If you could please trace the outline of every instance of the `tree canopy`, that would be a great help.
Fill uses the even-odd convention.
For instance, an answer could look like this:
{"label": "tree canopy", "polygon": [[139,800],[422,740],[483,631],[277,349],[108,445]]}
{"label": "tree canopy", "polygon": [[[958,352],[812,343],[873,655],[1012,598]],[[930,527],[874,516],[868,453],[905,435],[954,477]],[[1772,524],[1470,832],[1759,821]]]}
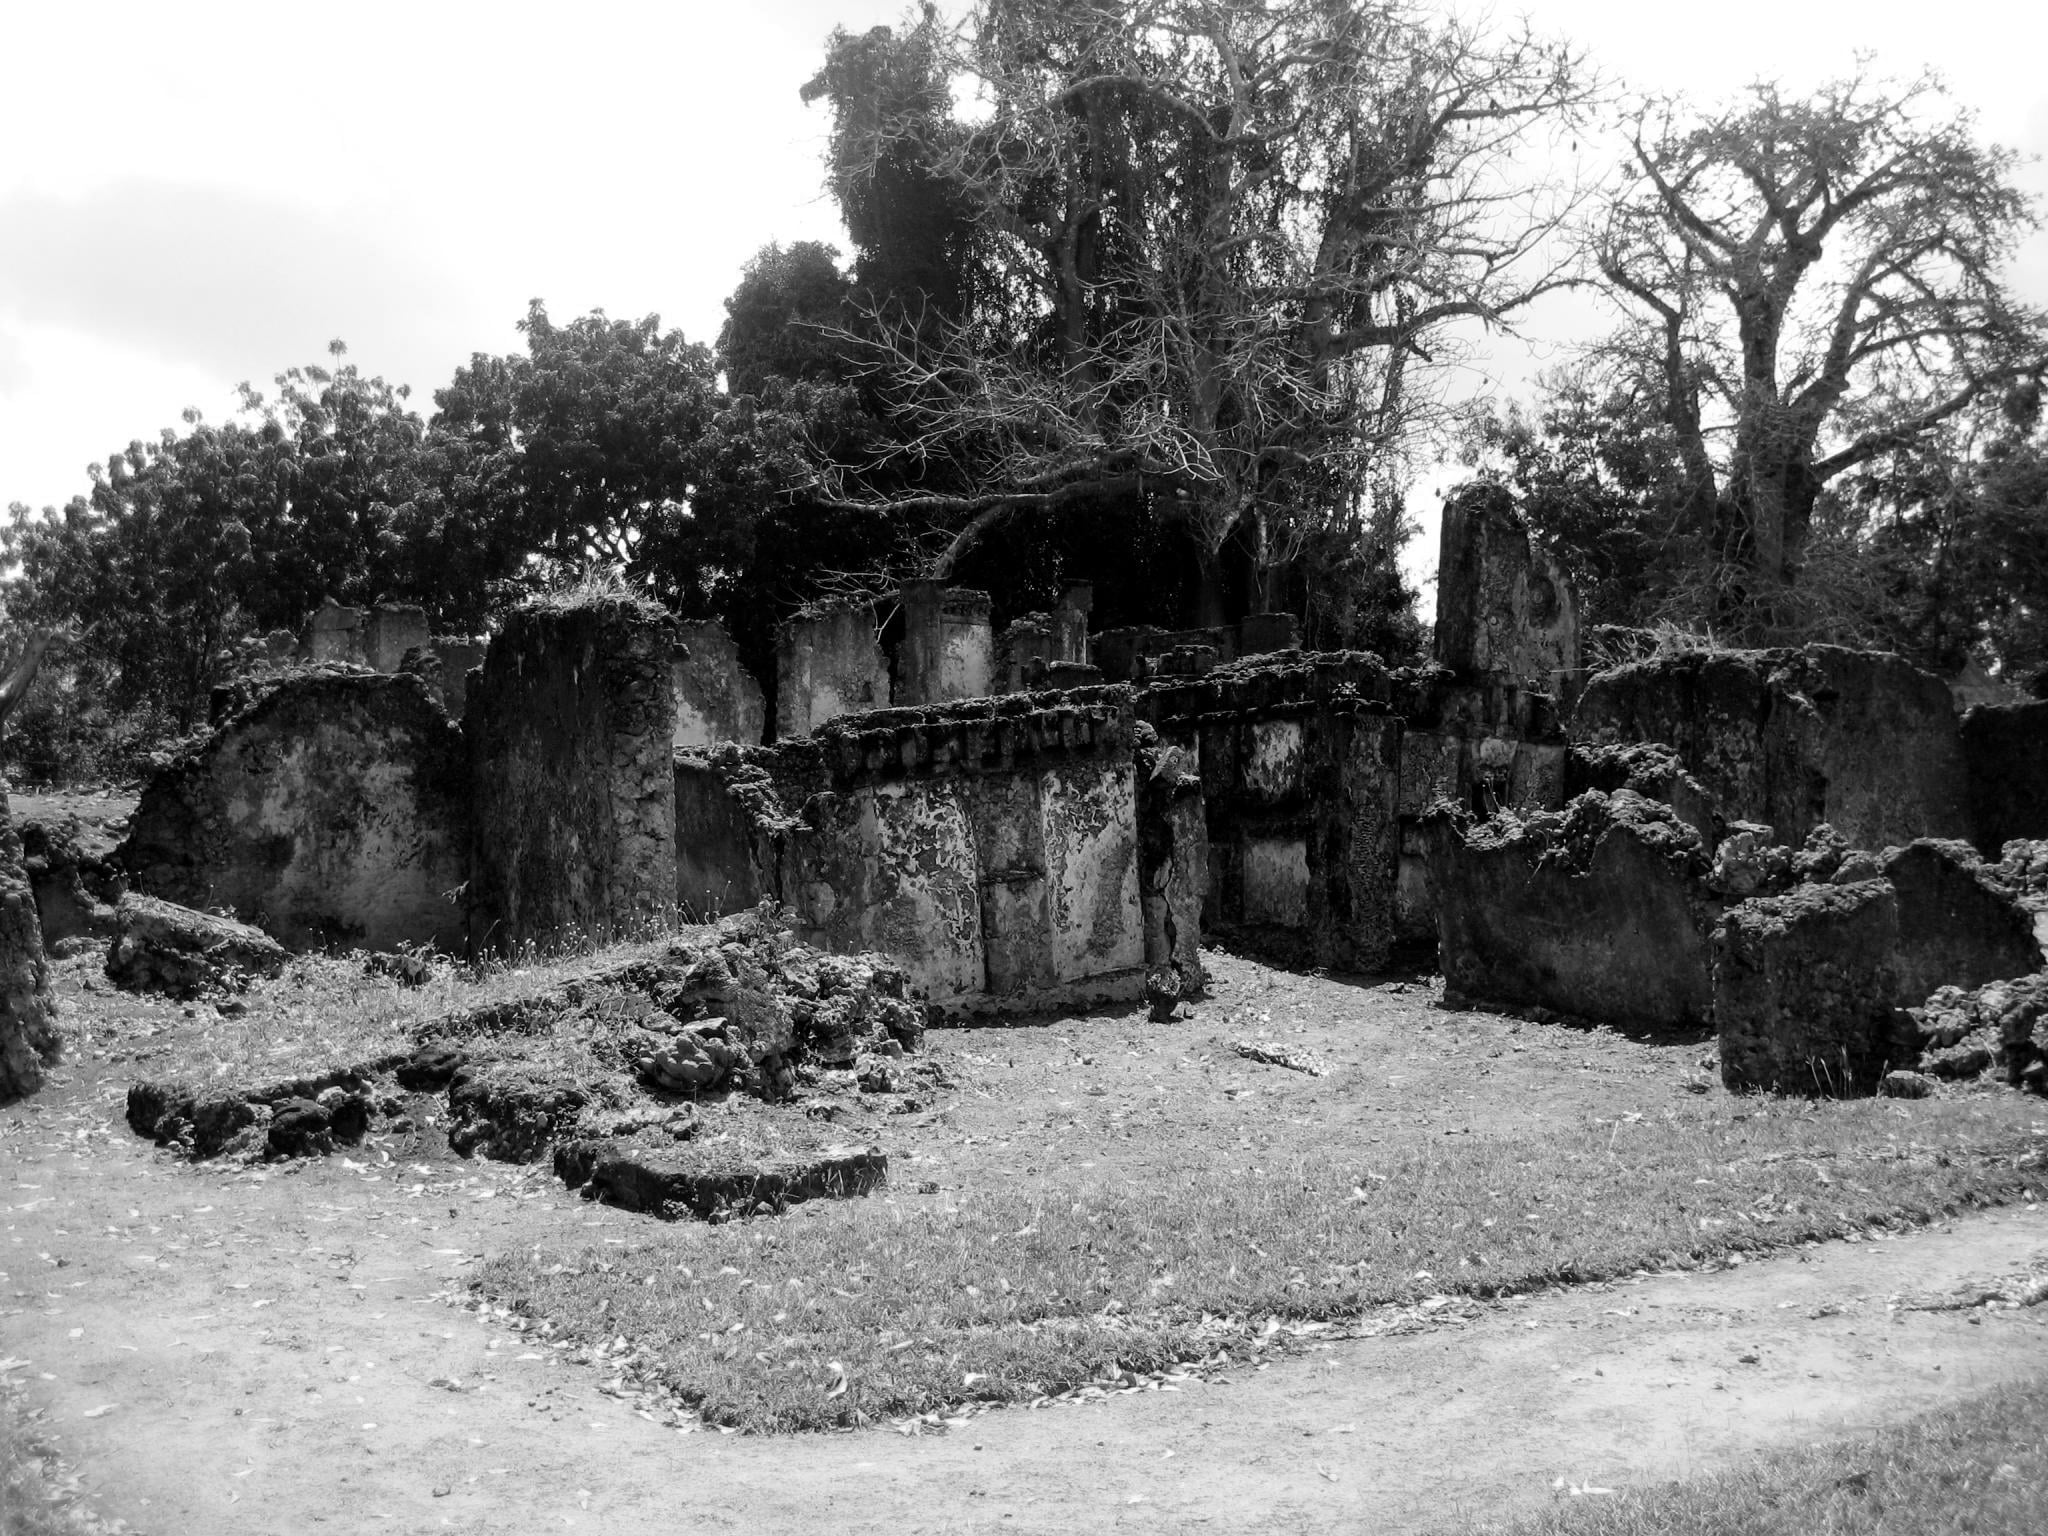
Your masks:
{"label": "tree canopy", "polygon": [[1709,548],[1694,605],[1701,617],[1748,638],[1793,638],[1829,621],[1834,596],[1814,568],[1812,535],[1823,492],[1843,474],[1928,441],[1978,401],[2043,372],[2044,318],[2010,294],[2001,274],[2019,239],[2039,226],[2036,212],[2013,183],[2014,154],[1978,141],[1970,114],[1953,109],[1934,79],[1894,87],[1861,73],[1802,98],[1763,82],[1731,108],[1702,114],[1668,99],[1645,104],[1628,127],[1631,179],[1612,203],[1597,242],[1598,266],[1628,317],[1604,350],[1609,371],[1651,391],[1677,453],[1689,525]]}

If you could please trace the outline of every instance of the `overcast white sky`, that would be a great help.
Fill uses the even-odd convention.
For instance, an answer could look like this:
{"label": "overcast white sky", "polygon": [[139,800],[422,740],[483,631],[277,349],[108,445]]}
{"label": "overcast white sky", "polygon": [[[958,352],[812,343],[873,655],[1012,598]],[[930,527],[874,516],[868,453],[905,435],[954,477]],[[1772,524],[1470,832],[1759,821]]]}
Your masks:
{"label": "overcast white sky", "polygon": [[[901,16],[901,0],[672,0],[666,4],[352,0],[336,6],[11,0],[0,40],[0,503],[59,504],[87,487],[86,465],[199,409],[215,420],[231,414],[235,384],[323,358],[337,336],[363,370],[413,385],[420,410],[470,352],[517,350],[515,323],[536,296],[561,320],[597,307],[624,318],[656,313],[697,340],[713,341],[743,261],[767,240],[844,239],[820,185],[827,110],[797,100],[834,24],[856,30]],[[1584,44],[1607,75],[1634,87],[1721,98],[1761,75],[1801,87],[1846,71],[1861,48],[1892,74],[1937,66],[1992,140],[2048,155],[2048,8],[2035,0],[1647,3],[1642,0],[1531,0],[1532,22]],[[1582,306],[1561,305],[1530,327],[1539,359],[1589,317]],[[2014,276],[2036,303],[2048,303],[2048,239],[2034,240]],[[1495,342],[1491,371],[1512,381],[1527,376],[1529,349]],[[1435,567],[1434,528],[1409,551],[1418,576]],[[2048,170],[2034,165],[2027,185],[2048,194]]]}

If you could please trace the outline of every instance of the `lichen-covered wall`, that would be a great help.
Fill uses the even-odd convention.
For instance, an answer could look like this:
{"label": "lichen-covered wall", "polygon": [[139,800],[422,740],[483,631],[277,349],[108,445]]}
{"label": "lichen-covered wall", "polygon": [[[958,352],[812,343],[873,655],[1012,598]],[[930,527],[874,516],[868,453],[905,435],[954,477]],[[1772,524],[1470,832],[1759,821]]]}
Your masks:
{"label": "lichen-covered wall", "polygon": [[678,891],[673,745],[676,699],[673,679],[674,625],[662,610],[627,598],[571,604],[534,603],[513,611],[494,640],[469,697],[465,728],[470,753],[475,833],[471,891],[475,942],[496,948],[594,941],[634,934],[672,914]]}
{"label": "lichen-covered wall", "polygon": [[1446,501],[1442,517],[1434,640],[1436,659],[1462,679],[1496,678],[1527,684],[1546,685],[1581,666],[1577,602],[1563,568],[1530,538],[1505,487],[1473,483],[1453,493]]}
{"label": "lichen-covered wall", "polygon": [[1379,970],[1394,942],[1399,845],[1398,802],[1404,724],[1399,710],[1413,698],[1412,682],[1363,653],[1325,653],[1240,663],[1188,681],[1158,682],[1140,696],[1140,711],[1165,743],[1178,747],[1200,768],[1208,870],[1203,926],[1281,954],[1350,970]]}
{"label": "lichen-covered wall", "polygon": [[1963,837],[1970,833],[1968,782],[1959,726],[1945,684],[1894,655],[1815,645],[1799,650],[1677,653],[1619,667],[1590,679],[1570,722],[1573,740],[1592,747],[1647,742],[1665,743],[1713,798],[1721,818],[1769,824],[1780,841],[1796,844],[1824,821],[1857,847],[1878,848],[1924,836]]}
{"label": "lichen-covered wall", "polygon": [[683,623],[678,626],[678,646],[673,662],[673,683],[676,699],[675,748],[702,748],[729,741],[752,745],[763,741],[765,728],[765,700],[759,684],[742,665],[735,644],[723,626],[714,620]]}
{"label": "lichen-covered wall", "polygon": [[418,677],[311,671],[247,685],[236,708],[196,747],[154,776],[144,790],[118,857],[139,890],[189,907],[224,908],[294,948],[346,943],[379,949],[414,942],[460,947],[464,914],[448,897],[468,878],[470,782],[462,737]]}
{"label": "lichen-covered wall", "polygon": [[776,735],[778,739],[806,736],[822,724],[845,715],[888,707],[892,699],[888,662],[881,648],[872,604],[846,603],[820,609],[784,622],[776,628],[777,691],[776,698]]}
{"label": "lichen-covered wall", "polygon": [[677,813],[686,846],[678,862],[680,899],[712,915],[767,896],[785,905],[800,938],[835,951],[879,950],[903,961],[934,1002],[953,1009],[1054,1006],[1135,996],[1141,989],[1146,951],[1139,872],[1139,812],[1129,690],[1092,688],[1061,695],[1011,696],[924,709],[891,709],[829,723],[810,738],[752,751],[730,748],[676,756]]}

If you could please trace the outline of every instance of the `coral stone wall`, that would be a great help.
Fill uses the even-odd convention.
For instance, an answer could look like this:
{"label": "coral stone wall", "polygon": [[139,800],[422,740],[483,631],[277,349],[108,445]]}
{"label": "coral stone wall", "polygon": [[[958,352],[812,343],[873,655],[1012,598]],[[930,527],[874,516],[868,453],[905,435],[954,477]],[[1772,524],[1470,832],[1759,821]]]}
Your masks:
{"label": "coral stone wall", "polygon": [[678,625],[678,645],[672,668],[676,705],[674,746],[702,748],[727,740],[751,745],[763,742],[766,721],[764,697],[760,686],[742,665],[733,641],[722,625],[713,620]]}
{"label": "coral stone wall", "polygon": [[888,707],[892,699],[888,661],[881,648],[872,604],[848,603],[821,609],[776,626],[776,737],[802,737],[828,721],[847,714]]}
{"label": "coral stone wall", "polygon": [[931,704],[985,696],[996,690],[995,651],[990,618],[991,600],[985,591],[947,587],[935,579],[904,582],[901,592],[905,625],[899,656],[894,702],[903,705]]}
{"label": "coral stone wall", "polygon": [[753,751],[730,748],[676,757],[678,824],[683,830],[677,892],[682,903],[708,916],[769,896],[785,905],[803,941],[836,951],[878,950],[902,961],[935,1003],[951,1008],[1031,1007],[1135,996],[1142,988],[1146,949],[1139,861],[1139,812],[1129,690],[1101,688],[868,713],[828,724],[811,738]]}
{"label": "coral stone wall", "polygon": [[677,874],[673,753],[676,701],[673,677],[674,625],[662,610],[627,599],[605,599],[577,604],[531,604],[509,615],[470,691],[466,723],[474,796],[474,862],[471,886],[476,942],[497,947],[596,940],[635,934],[674,910]]}
{"label": "coral stone wall", "polygon": [[462,738],[420,678],[316,670],[252,684],[236,695],[241,702],[200,744],[154,776],[144,790],[118,857],[139,890],[189,907],[226,909],[295,948],[339,943],[384,949],[406,941],[457,947],[463,935],[462,911],[448,898],[469,876],[469,778]]}
{"label": "coral stone wall", "polygon": [[1397,819],[1404,724],[1397,711],[1410,694],[1408,682],[1363,653],[1327,653],[1237,664],[1189,681],[1160,682],[1140,696],[1140,710],[1166,743],[1185,751],[1201,781],[1208,871],[1202,926],[1317,964],[1360,970],[1380,969],[1395,938],[1399,848]]}
{"label": "coral stone wall", "polygon": [[1435,644],[1437,660],[1461,678],[1494,678],[1547,686],[1558,675],[1575,673],[1581,663],[1577,602],[1563,567],[1531,540],[1504,487],[1475,483],[1456,492],[1446,501],[1441,525]]}
{"label": "coral stone wall", "polygon": [[1966,837],[1971,827],[1962,739],[1948,690],[1938,678],[1893,655],[1817,645],[1794,651],[1678,653],[1616,668],[1589,680],[1570,725],[1573,738],[1591,747],[1647,742],[1666,743],[1712,797],[1722,818],[1769,824],[1781,841],[1796,844],[1817,824],[1828,822],[1854,846],[1878,848],[1923,836]]}

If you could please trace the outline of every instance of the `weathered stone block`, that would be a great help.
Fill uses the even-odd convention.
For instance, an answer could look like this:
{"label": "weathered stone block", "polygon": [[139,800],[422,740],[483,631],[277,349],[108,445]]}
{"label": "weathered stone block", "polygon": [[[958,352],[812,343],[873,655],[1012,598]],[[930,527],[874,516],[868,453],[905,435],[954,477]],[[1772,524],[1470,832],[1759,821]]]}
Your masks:
{"label": "weathered stone block", "polygon": [[728,741],[749,745],[762,743],[766,726],[764,697],[760,686],[741,663],[736,646],[721,624],[708,620],[678,625],[678,647],[673,663],[673,682],[676,699],[675,748],[701,748]]}
{"label": "weathered stone block", "polygon": [[108,937],[113,931],[115,904],[126,887],[126,874],[117,863],[118,836],[104,821],[70,813],[48,814],[32,800],[16,807],[15,819],[21,842],[24,867],[32,887],[45,949],[65,939],[84,936]]}
{"label": "weathered stone block", "polygon": [[1900,939],[1894,962],[1901,1003],[1916,1002],[1949,985],[1972,988],[1987,982],[2028,974],[2043,965],[2044,956],[2035,936],[2034,917],[1986,869],[1967,843],[1922,838],[1903,849],[1889,850],[1881,862],[1883,873],[1899,896]]}
{"label": "weathered stone block", "polygon": [[1882,880],[1835,886],[1807,885],[1788,894],[1747,901],[1726,914],[1715,936],[1713,995],[1723,1081],[1729,1088],[1830,1096],[1871,1092],[1889,1069],[1914,1065],[1919,1053],[1905,1036],[1894,956],[1900,937],[1898,894]]}
{"label": "weathered stone block", "polygon": [[1448,814],[1432,818],[1422,827],[1434,897],[1442,966],[1448,990],[1467,997],[1515,1006],[1534,1006],[1626,1027],[1672,1030],[1704,1027],[1712,1018],[1711,926],[1719,908],[1704,886],[1708,858],[1697,833],[1666,806],[1624,790],[1610,795],[1589,791],[1560,813],[1501,817],[1463,833]]}
{"label": "weathered stone block", "polygon": [[419,677],[314,670],[250,684],[243,703],[201,743],[150,779],[118,856],[140,890],[194,908],[224,908],[294,947],[340,944],[386,949],[405,943],[461,944],[465,920],[448,895],[468,878],[471,786],[463,740]]}
{"label": "weathered stone block", "polygon": [[2011,840],[2048,838],[2048,699],[2017,704],[1974,708],[1964,715],[1961,726],[1962,749],[1966,767],[1973,841],[1987,856],[1995,855]]}
{"label": "weathered stone block", "polygon": [[880,644],[872,605],[863,602],[828,606],[779,624],[776,630],[777,683],[776,732],[778,739],[805,736],[827,721],[849,714],[887,707],[891,701],[888,663]]}
{"label": "weathered stone block", "polygon": [[271,937],[250,925],[133,892],[123,897],[117,910],[117,928],[106,959],[106,975],[119,986],[138,991],[159,991],[185,998],[213,988],[237,989],[248,977],[274,977],[283,971],[288,952]]}
{"label": "weathered stone block", "polygon": [[513,611],[495,640],[470,695],[466,722],[474,800],[474,853],[471,885],[480,941],[501,947],[569,941],[591,942],[637,934],[673,915],[676,899],[674,626],[662,609],[626,598],[606,598],[578,603],[534,603]]}
{"label": "weathered stone block", "polygon": [[0,780],[0,1104],[35,1091],[42,1085],[45,1066],[57,1058],[60,1040],[35,901],[24,865],[21,844],[6,804],[6,785]]}
{"label": "weathered stone block", "polygon": [[367,665],[367,655],[363,630],[365,616],[360,609],[341,606],[329,598],[309,620],[299,649],[310,662],[344,662]]}
{"label": "weathered stone block", "polygon": [[1474,483],[1452,493],[1445,502],[1441,526],[1435,646],[1436,659],[1461,678],[1498,677],[1527,684],[1547,685],[1560,674],[1575,672],[1581,664],[1577,602],[1561,564],[1531,540],[1506,488]]}

